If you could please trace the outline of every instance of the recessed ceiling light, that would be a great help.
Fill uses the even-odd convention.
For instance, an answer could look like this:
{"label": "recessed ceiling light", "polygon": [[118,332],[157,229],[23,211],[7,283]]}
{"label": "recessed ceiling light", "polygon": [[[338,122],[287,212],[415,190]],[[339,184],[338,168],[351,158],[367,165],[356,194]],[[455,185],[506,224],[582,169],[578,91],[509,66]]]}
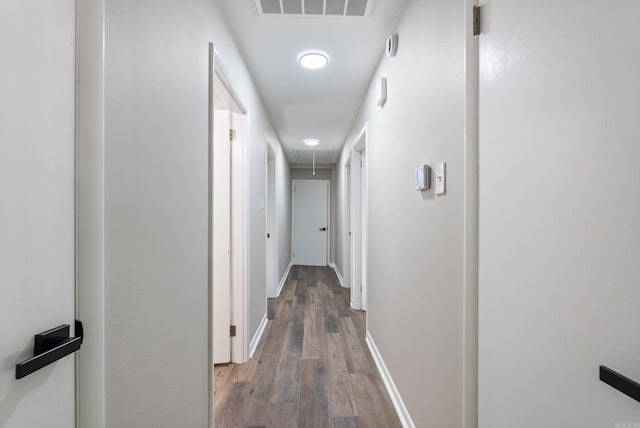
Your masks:
{"label": "recessed ceiling light", "polygon": [[318,145],[320,141],[317,139],[305,139],[304,142],[307,146],[316,146]]}
{"label": "recessed ceiling light", "polygon": [[328,64],[328,58],[325,54],[318,52],[309,52],[302,54],[299,58],[299,63],[304,67],[310,69],[318,69],[323,67]]}

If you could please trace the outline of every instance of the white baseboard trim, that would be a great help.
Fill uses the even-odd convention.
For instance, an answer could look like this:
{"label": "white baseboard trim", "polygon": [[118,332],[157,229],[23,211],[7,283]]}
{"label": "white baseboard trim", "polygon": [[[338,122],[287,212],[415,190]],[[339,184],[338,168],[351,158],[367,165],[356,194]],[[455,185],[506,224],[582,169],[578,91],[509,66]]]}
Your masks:
{"label": "white baseboard trim", "polygon": [[343,278],[340,271],[335,263],[329,263],[329,265],[335,272],[338,278],[340,283],[343,288],[345,287]]}
{"label": "white baseboard trim", "polygon": [[249,359],[253,358],[253,356],[256,350],[258,345],[267,325],[268,321],[267,317],[267,313],[265,312],[264,316],[255,333],[250,343]]}
{"label": "white baseboard trim", "polygon": [[416,427],[408,411],[405,406],[403,401],[397,388],[371,336],[369,331],[367,329],[366,336],[366,342],[371,352],[373,358],[394,406],[402,424],[403,428],[414,428]]}
{"label": "white baseboard trim", "polygon": [[292,259],[289,264],[278,285],[277,290],[276,288],[275,298],[279,297],[280,294],[285,284],[290,271],[293,265],[293,259]]}

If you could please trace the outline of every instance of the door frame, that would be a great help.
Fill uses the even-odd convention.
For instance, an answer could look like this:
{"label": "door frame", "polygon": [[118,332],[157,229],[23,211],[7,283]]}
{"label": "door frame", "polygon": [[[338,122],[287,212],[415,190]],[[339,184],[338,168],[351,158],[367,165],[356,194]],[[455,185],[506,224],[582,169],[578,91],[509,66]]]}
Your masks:
{"label": "door frame", "polygon": [[105,129],[104,117],[105,109],[104,47],[105,33],[105,13],[104,0],[76,1],[76,131],[75,172],[76,200],[75,204],[76,254],[76,318],[82,320],[85,338],[81,350],[76,356],[76,427],[105,427],[105,290],[104,275],[105,267],[104,250],[105,242],[104,197]]}
{"label": "door frame", "polygon": [[[231,238],[232,263],[232,294],[231,303],[232,309],[231,324],[236,326],[236,336],[231,339],[231,363],[243,363],[247,361],[248,351],[248,342],[247,338],[248,318],[247,284],[249,263],[248,256],[248,217],[246,208],[248,207],[248,186],[250,181],[246,179],[247,173],[247,133],[243,131],[244,140],[239,139],[233,143],[242,145],[239,150],[241,170],[234,172],[232,165],[232,187],[236,176],[236,186],[232,192],[241,191],[241,196],[231,203],[232,216],[238,219],[238,233]],[[210,42],[209,47],[209,159],[209,254],[209,350],[210,354],[209,363],[211,369],[210,382],[210,402],[213,397],[213,354],[212,350],[213,326],[213,311],[214,307],[213,294],[212,252],[214,239],[212,226],[213,180],[213,130],[215,125],[213,117],[214,111],[215,77],[220,80],[245,118],[245,129],[249,119],[249,113],[235,91],[214,44]],[[239,274],[233,275],[234,267],[233,256],[240,257],[239,265],[236,270]],[[232,161],[236,151],[232,146]]]}
{"label": "door frame", "polygon": [[351,199],[352,189],[352,161],[350,153],[348,158],[344,165],[344,175],[345,179],[344,188],[344,201],[345,209],[343,213],[343,256],[343,279],[345,288],[350,288],[352,281],[351,275],[352,269],[352,257],[351,253],[352,241],[351,231],[352,223],[352,203]]}
{"label": "door frame", "polygon": [[325,262],[327,267],[329,265],[332,227],[331,222],[331,180],[325,179],[292,179],[291,198],[291,247],[293,264],[295,264],[295,257],[292,255],[295,254],[295,195],[293,194],[295,190],[295,185],[297,182],[316,181],[326,182],[327,186],[327,211],[326,215],[327,221],[327,230]]}
{"label": "door frame", "polygon": [[465,0],[465,115],[464,124],[465,128],[464,145],[464,191],[463,266],[463,374],[462,384],[463,390],[463,428],[476,428],[478,423],[478,262],[479,252],[478,248],[479,230],[479,75],[479,36],[473,35],[473,7],[479,5],[479,0]]}
{"label": "door frame", "polygon": [[[277,271],[276,264],[276,237],[275,233],[277,213],[277,208],[275,187],[276,171],[276,160],[275,151],[269,140],[265,138],[265,227],[266,233],[271,234],[269,239],[265,234],[265,276],[266,294],[267,298],[275,298],[276,286],[277,286],[276,275]],[[273,171],[269,166],[273,161]]]}
{"label": "door frame", "polygon": [[[368,233],[368,197],[367,193],[368,185],[367,158],[366,151],[368,147],[368,122],[363,128],[356,139],[351,151],[351,230],[352,234],[351,249],[351,304],[352,308],[366,311],[367,305],[367,259],[368,253],[367,249]],[[354,171],[353,165],[361,164],[361,172]]]}

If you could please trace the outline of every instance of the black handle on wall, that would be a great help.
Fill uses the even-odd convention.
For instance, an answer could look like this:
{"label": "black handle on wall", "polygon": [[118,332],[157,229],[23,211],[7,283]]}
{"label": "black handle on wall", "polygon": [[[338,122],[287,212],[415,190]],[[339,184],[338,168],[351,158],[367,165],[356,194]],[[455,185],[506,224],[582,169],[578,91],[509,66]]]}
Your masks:
{"label": "black handle on wall", "polygon": [[318,229],[321,231],[325,231],[328,229],[325,227]]}
{"label": "black handle on wall", "polygon": [[605,366],[600,366],[599,376],[600,380],[635,400],[640,402],[640,384],[632,380],[621,374],[616,372]]}
{"label": "black handle on wall", "polygon": [[70,327],[67,323],[36,335],[34,338],[34,356],[16,365],[16,379],[20,379],[80,349],[83,339],[83,331],[82,322],[75,320],[75,327],[76,337],[70,337]]}

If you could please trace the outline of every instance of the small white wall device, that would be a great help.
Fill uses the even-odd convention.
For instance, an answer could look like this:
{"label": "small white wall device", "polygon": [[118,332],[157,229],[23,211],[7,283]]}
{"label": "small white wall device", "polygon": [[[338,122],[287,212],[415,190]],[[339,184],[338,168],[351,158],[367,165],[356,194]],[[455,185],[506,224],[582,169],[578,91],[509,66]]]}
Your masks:
{"label": "small white wall device", "polygon": [[431,169],[428,165],[424,164],[416,168],[415,176],[416,184],[416,190],[419,191],[426,190],[430,188],[431,182],[430,178],[431,176]]}
{"label": "small white wall device", "polygon": [[446,194],[446,162],[441,162],[443,163],[438,164],[434,167],[435,179],[436,180],[435,185],[435,191],[436,195]]}
{"label": "small white wall device", "polygon": [[387,99],[387,78],[385,77],[381,77],[380,80],[378,87],[378,100],[377,105],[383,108],[386,103]]}
{"label": "small white wall device", "polygon": [[386,45],[386,55],[389,57],[395,57],[397,53],[398,45],[398,34],[394,33],[387,38]]}

